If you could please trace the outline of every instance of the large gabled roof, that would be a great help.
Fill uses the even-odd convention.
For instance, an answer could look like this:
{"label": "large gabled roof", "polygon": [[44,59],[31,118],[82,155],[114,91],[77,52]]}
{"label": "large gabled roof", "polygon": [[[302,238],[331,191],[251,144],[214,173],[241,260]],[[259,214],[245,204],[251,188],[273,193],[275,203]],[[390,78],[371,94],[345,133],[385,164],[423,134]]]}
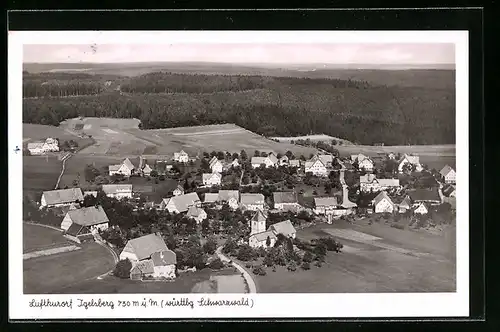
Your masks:
{"label": "large gabled roof", "polygon": [[70,188],[68,189],[64,189],[48,191],[44,191],[42,195],[45,199],[46,204],[51,205],[60,204],[64,204],[79,201],[83,201],[84,197],[81,189],[79,188]]}
{"label": "large gabled roof", "polygon": [[332,206],[334,207],[338,205],[337,199],[338,198],[333,196],[331,197],[318,197],[314,198],[314,202],[316,207],[323,206]]}
{"label": "large gabled roof", "polygon": [[219,190],[218,195],[218,200],[221,201],[228,201],[232,198],[236,199],[238,202],[240,194],[238,190]]}
{"label": "large gabled roof", "polygon": [[75,223],[84,226],[88,226],[100,224],[110,222],[105,212],[101,206],[92,206],[90,207],[86,207],[78,209],[68,211],[67,214],[71,219]]}
{"label": "large gabled roof", "polygon": [[130,245],[132,248],[139,261],[140,260],[151,257],[152,254],[156,252],[166,251],[168,248],[163,239],[163,238],[155,234],[150,234],[135,239],[129,240],[127,245]]}
{"label": "large gabled roof", "polygon": [[372,202],[375,207],[378,203],[380,203],[383,199],[387,199],[391,204],[394,204],[392,200],[387,194],[385,191],[382,191],[374,198]]}
{"label": "large gabled roof", "polygon": [[454,172],[453,168],[451,166],[447,165],[446,164],[440,172],[441,176],[445,177],[446,176],[451,172]]}
{"label": "large gabled roof", "polygon": [[179,212],[186,212],[191,205],[195,205],[201,202],[196,192],[192,192],[190,193],[189,193],[177,196],[171,197],[169,201],[165,203],[171,202],[173,203]]}
{"label": "large gabled roof", "polygon": [[276,233],[278,234],[282,234],[286,236],[289,236],[296,233],[296,231],[292,224],[290,220],[286,220],[281,222],[271,225],[268,230],[272,230]]}
{"label": "large gabled roof", "polygon": [[407,193],[413,201],[417,202],[422,201],[441,201],[441,199],[437,188],[435,189],[417,189],[409,191]]}
{"label": "large gabled roof", "polygon": [[297,195],[293,192],[273,192],[273,200],[275,204],[292,203],[296,203],[298,202],[297,197]]}
{"label": "large gabled roof", "polygon": [[264,196],[263,194],[253,193],[242,193],[241,196],[241,203],[245,205],[250,204],[264,204],[265,200]]}

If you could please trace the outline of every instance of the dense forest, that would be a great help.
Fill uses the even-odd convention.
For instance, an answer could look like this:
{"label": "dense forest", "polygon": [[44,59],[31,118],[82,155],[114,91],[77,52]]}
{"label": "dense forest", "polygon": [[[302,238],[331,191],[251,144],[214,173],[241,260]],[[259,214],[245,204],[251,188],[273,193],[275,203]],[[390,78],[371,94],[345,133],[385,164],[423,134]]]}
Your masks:
{"label": "dense forest", "polygon": [[[109,78],[82,74],[69,74],[47,77],[45,73],[37,74],[24,73],[24,96],[47,96],[36,91],[49,91],[50,98],[25,98],[23,106],[23,122],[56,125],[65,119],[80,116],[130,118],[140,118],[142,129],[150,129],[225,123],[234,123],[251,131],[267,136],[294,136],[311,134],[326,134],[362,144],[383,143],[387,145],[414,144],[442,144],[455,142],[455,93],[453,89],[442,89],[372,85],[364,81],[233,75],[194,75],[163,73],[152,73],[135,77],[120,79],[120,92],[105,88]],[[73,75],[79,76],[78,83]]]}

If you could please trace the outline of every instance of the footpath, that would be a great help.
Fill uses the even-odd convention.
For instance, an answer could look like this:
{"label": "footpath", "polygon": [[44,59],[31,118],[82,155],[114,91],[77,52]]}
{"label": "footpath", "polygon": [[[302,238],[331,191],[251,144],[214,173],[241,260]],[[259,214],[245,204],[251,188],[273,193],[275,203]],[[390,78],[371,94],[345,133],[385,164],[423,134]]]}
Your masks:
{"label": "footpath", "polygon": [[217,256],[224,262],[232,262],[232,265],[241,272],[247,283],[249,289],[249,293],[257,293],[256,285],[251,275],[241,266],[230,259],[221,252],[222,247],[217,247],[216,252]]}

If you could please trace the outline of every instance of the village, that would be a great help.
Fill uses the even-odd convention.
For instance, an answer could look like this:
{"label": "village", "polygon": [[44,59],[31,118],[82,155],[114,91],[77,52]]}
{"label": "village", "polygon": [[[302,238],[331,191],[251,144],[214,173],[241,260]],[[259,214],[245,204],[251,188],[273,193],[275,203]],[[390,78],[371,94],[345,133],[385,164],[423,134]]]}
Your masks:
{"label": "village", "polygon": [[[311,269],[311,262],[320,269],[328,250],[342,255],[344,239],[337,237],[322,237],[310,242],[297,238],[297,231],[320,224],[331,225],[341,221],[353,224],[360,220],[383,220],[395,228],[400,227],[398,223],[402,218],[410,219],[410,226],[418,228],[430,228],[454,222],[456,174],[454,169],[447,165],[440,170],[430,169],[421,163],[417,155],[388,153],[371,157],[360,154],[340,157],[338,153],[313,154],[308,157],[295,156],[289,151],[283,154],[272,151],[242,151],[238,153],[212,151],[191,155],[183,151],[177,152],[169,159],[124,158],[120,164],[110,164],[103,171],[88,163],[85,171],[86,177],[91,186],[76,186],[44,191],[38,201],[24,202],[24,220],[60,228],[64,237],[78,245],[90,242],[97,242],[109,248],[118,258],[112,274],[122,279],[168,281],[182,278],[183,272],[207,268],[217,270],[231,265],[242,271],[248,285],[253,283],[252,275],[264,275],[276,265],[284,266],[290,271]],[[159,183],[168,179],[176,183],[167,196],[152,200],[135,189],[137,183]],[[49,137],[45,141],[28,143],[26,154],[37,155],[59,152],[59,140]]]}

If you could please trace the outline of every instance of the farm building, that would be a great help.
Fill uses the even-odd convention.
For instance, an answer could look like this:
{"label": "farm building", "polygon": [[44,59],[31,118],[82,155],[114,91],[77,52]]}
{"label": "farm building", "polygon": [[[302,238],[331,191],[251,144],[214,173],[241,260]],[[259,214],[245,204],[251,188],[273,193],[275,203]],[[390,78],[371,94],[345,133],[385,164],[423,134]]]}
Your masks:
{"label": "farm building", "polygon": [[300,204],[298,202],[297,194],[294,192],[274,192],[273,195],[274,208],[281,211],[291,211],[296,212],[302,208]]}
{"label": "farm building", "polygon": [[253,248],[257,248],[262,247],[264,248],[269,247],[273,247],[277,239],[276,235],[273,231],[267,230],[269,231],[265,231],[258,233],[257,233],[250,235],[249,240],[249,246]]}
{"label": "farm building", "polygon": [[173,195],[175,196],[184,195],[184,189],[181,185],[177,185],[176,189],[173,191]]}
{"label": "farm building", "polygon": [[219,190],[217,200],[217,202],[226,203],[228,203],[229,207],[234,210],[238,208],[239,204],[240,194],[238,190]]}
{"label": "farm building", "polygon": [[176,152],[175,151],[173,160],[182,163],[187,163],[189,160],[189,156],[185,151],[181,150],[180,152]]}
{"label": "farm building", "polygon": [[168,249],[162,237],[156,234],[150,234],[145,236],[144,236],[128,241],[120,256],[120,260],[127,259],[131,261],[133,266],[130,273],[130,279],[139,280],[145,278],[145,277],[175,279],[176,261],[176,254],[172,251]]}
{"label": "farm building", "polygon": [[205,219],[207,218],[207,214],[203,208],[192,205],[193,206],[190,206],[187,212],[186,216],[193,219],[198,223],[200,223]]}
{"label": "farm building", "polygon": [[70,188],[68,189],[64,189],[48,191],[43,191],[41,199],[41,204],[40,202],[41,207],[54,207],[67,206],[78,203],[83,201],[84,197],[81,189],[79,188]]}
{"label": "farm building", "polygon": [[163,199],[160,205],[160,209],[167,209],[171,213],[180,213],[187,212],[190,206],[201,206],[201,203],[197,193],[193,192],[187,194],[176,196],[169,198]]}
{"label": "farm building", "polygon": [[328,176],[328,169],[326,163],[321,160],[319,156],[316,155],[316,156],[305,162],[305,173],[311,173],[314,175],[323,177]]}
{"label": "farm building", "polygon": [[362,154],[357,154],[359,155],[353,155],[352,154],[351,159],[353,163],[357,163],[357,168],[360,170],[369,171],[373,171],[374,166],[374,162],[368,157]]}
{"label": "farm building", "polygon": [[64,232],[63,236],[68,239],[77,243],[82,243],[94,240],[94,236],[92,231],[90,227],[81,225],[74,223]]}
{"label": "farm building", "polygon": [[375,192],[385,190],[396,189],[400,188],[399,179],[377,179],[374,174],[366,174],[361,176],[360,177],[360,190],[364,192]]}
{"label": "farm building", "polygon": [[314,198],[314,206],[315,204],[314,212],[317,214],[323,215],[327,213],[329,211],[333,210],[337,207],[338,203],[336,197],[316,197],[318,198]]}
{"label": "farm building", "polygon": [[334,159],[335,158],[331,155],[327,154],[319,154],[318,157],[323,163],[326,167],[331,167],[333,163]]}
{"label": "farm building", "polygon": [[266,230],[266,222],[267,218],[266,214],[262,211],[261,210],[257,210],[250,221],[251,235],[263,232]]}
{"label": "farm building", "polygon": [[447,184],[456,183],[456,173],[453,168],[448,165],[447,165],[443,167],[443,168],[440,172],[441,177],[443,181]]}
{"label": "farm building", "polygon": [[129,240],[120,254],[120,260],[129,259],[133,263],[147,259],[150,259],[152,254],[156,252],[160,252],[168,250],[168,248],[164,241],[162,237],[156,234],[149,234],[144,236],[130,240]]}
{"label": "farm building", "polygon": [[217,173],[206,173],[202,174],[202,179],[203,185],[210,187],[213,186],[220,186],[222,178],[221,174]]}
{"label": "farm building", "polygon": [[296,159],[292,159],[294,160],[290,160],[289,163],[289,167],[293,167],[300,168],[300,160]]}
{"label": "farm building", "polygon": [[108,168],[110,177],[111,176],[117,174],[119,174],[125,176],[130,176],[135,173],[136,169],[135,167],[129,159],[130,158],[126,158],[121,164],[115,165],[110,165]]}
{"label": "farm building", "polygon": [[105,194],[109,197],[119,199],[127,198],[131,199],[133,191],[132,190],[132,184],[104,184],[106,185],[102,185],[102,189]]}
{"label": "farm building", "polygon": [[101,206],[92,206],[68,211],[63,219],[61,225],[61,229],[66,231],[74,224],[87,227],[93,233],[107,229],[109,225],[109,220],[105,212]]}
{"label": "farm building", "polygon": [[266,157],[252,157],[251,160],[251,164],[253,168],[257,168],[261,166],[261,165],[265,165],[265,167],[275,167],[278,161],[276,157],[274,155],[270,155]]}
{"label": "farm building", "polygon": [[387,158],[391,160],[395,160],[396,158],[396,154],[392,152],[391,152],[387,154]]}
{"label": "farm building", "polygon": [[96,191],[84,191],[84,194],[83,192],[84,197],[89,196],[97,197],[98,192]]}
{"label": "farm building", "polygon": [[242,193],[240,199],[240,204],[244,209],[253,211],[262,210],[262,212],[265,208],[265,199],[263,195],[262,194],[250,193]]}
{"label": "farm building", "polygon": [[296,231],[292,224],[290,220],[286,220],[281,222],[274,224],[269,227],[269,230],[272,231],[276,234],[281,234],[289,238],[295,239],[296,235]]}
{"label": "farm building", "polygon": [[406,164],[414,165],[416,173],[417,172],[421,172],[423,169],[419,161],[419,156],[404,154],[402,158],[400,160],[398,165],[398,169],[399,173],[403,173],[404,172],[404,168]]}
{"label": "farm building", "polygon": [[442,203],[441,200],[438,189],[417,189],[409,191],[407,193],[411,200],[413,205],[415,206],[417,204],[422,202],[427,203],[430,205],[438,205]]}
{"label": "farm building", "polygon": [[381,191],[373,200],[372,203],[374,210],[375,213],[393,213],[395,210],[395,205],[391,199],[387,194],[385,191]]}
{"label": "farm building", "polygon": [[32,142],[27,144],[27,148],[31,155],[41,155],[46,153],[47,152],[58,152],[59,150],[59,143],[57,139],[52,138],[48,138],[44,141]]}

